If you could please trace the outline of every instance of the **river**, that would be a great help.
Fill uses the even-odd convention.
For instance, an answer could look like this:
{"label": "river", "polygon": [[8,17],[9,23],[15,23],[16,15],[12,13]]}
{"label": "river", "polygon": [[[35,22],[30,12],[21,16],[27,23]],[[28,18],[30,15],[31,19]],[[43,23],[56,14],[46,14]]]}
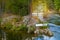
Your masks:
{"label": "river", "polygon": [[50,30],[52,31],[54,35],[51,37],[50,37],[43,35],[43,37],[39,38],[41,37],[38,37],[34,40],[60,40],[60,26],[50,23],[48,25]]}

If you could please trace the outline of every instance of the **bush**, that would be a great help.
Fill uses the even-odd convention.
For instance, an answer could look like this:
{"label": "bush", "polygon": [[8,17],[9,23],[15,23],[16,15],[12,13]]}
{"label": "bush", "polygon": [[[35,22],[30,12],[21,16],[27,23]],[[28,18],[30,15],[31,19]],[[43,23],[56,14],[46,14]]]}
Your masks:
{"label": "bush", "polygon": [[9,30],[14,26],[9,22],[8,22],[4,24],[2,28],[5,30]]}
{"label": "bush", "polygon": [[44,29],[48,28],[48,26],[47,26],[43,26],[39,28]]}
{"label": "bush", "polygon": [[7,0],[5,6],[6,4],[5,9],[5,11],[10,12],[17,15],[24,16],[29,14],[29,0]]}

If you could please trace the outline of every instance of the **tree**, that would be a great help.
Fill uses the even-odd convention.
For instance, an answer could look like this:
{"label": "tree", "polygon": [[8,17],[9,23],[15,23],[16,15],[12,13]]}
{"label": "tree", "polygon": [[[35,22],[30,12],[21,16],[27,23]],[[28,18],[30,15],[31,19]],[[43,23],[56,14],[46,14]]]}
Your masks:
{"label": "tree", "polygon": [[60,0],[54,0],[55,9],[58,10],[60,9]]}
{"label": "tree", "polygon": [[60,14],[60,0],[54,0],[55,9],[58,14]]}
{"label": "tree", "polygon": [[7,0],[6,2],[6,6],[5,7],[6,11],[12,12],[13,14],[17,14],[21,16],[25,16],[25,15],[29,14],[29,0]]}

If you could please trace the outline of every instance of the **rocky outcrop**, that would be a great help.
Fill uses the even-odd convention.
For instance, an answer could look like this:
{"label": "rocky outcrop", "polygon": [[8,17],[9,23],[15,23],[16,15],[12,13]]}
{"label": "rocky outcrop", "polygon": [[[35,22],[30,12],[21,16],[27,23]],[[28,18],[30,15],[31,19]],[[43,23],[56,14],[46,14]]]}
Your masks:
{"label": "rocky outcrop", "polygon": [[45,35],[50,37],[54,35],[53,34],[48,28],[44,29],[37,29],[36,28],[35,33]]}

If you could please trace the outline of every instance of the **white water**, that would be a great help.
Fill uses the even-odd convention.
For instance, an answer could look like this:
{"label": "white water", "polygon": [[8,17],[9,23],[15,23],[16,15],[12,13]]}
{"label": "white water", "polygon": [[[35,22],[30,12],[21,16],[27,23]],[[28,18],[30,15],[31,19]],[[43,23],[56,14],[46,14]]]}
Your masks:
{"label": "white water", "polygon": [[50,37],[43,35],[43,37],[41,38],[39,37],[35,40],[60,40],[60,26],[53,24],[49,23],[49,25],[48,25],[50,30],[52,31],[54,35],[51,37]]}

